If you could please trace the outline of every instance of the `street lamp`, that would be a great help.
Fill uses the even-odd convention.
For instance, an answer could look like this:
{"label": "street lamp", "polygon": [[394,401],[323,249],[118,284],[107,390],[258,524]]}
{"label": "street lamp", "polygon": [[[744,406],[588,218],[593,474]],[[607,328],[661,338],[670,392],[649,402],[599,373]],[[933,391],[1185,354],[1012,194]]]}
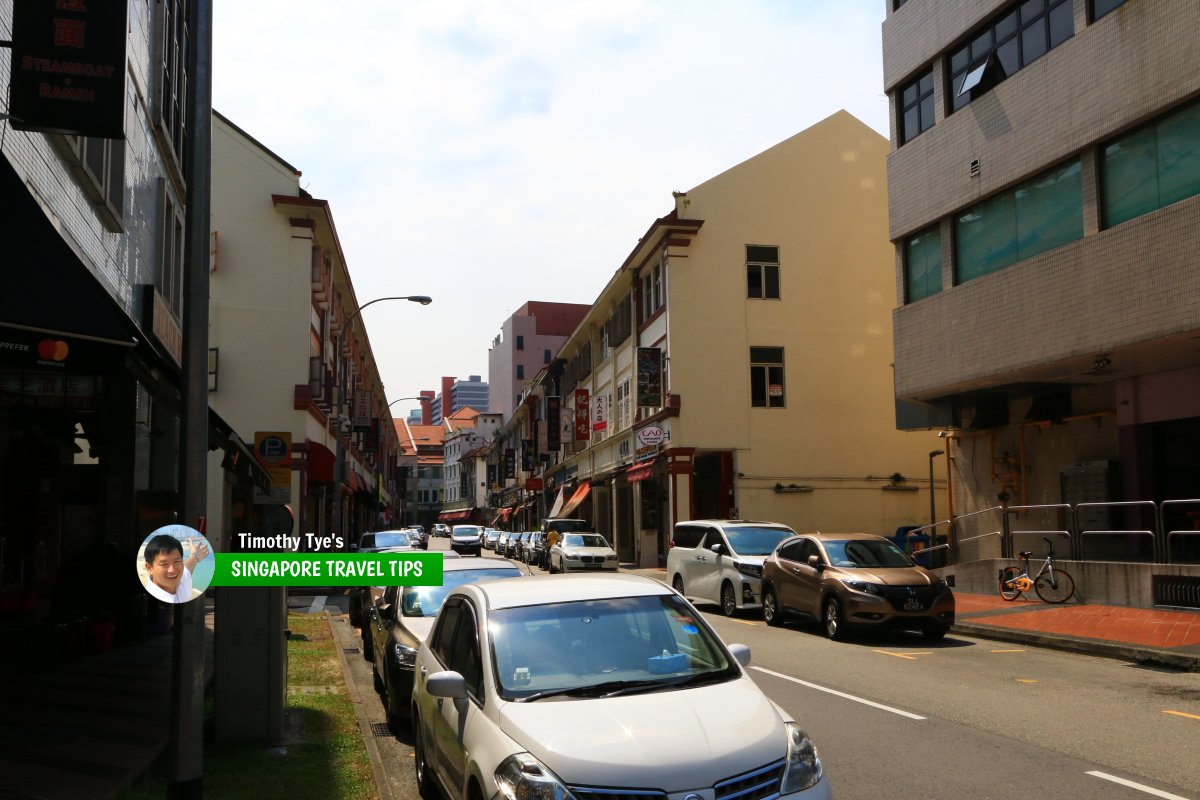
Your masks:
{"label": "street lamp", "polygon": [[936,535],[932,526],[936,525],[936,511],[934,487],[933,458],[942,455],[946,452],[940,449],[936,449],[929,453],[929,476],[930,498],[930,540],[931,544],[935,543]]}
{"label": "street lamp", "polygon": [[[343,414],[344,400],[339,390],[336,401],[337,412],[334,418],[335,428],[336,453],[335,480],[338,486],[335,499],[335,529],[333,533],[345,536],[341,490],[341,484],[345,481],[347,471],[345,446],[343,436],[348,436],[352,426],[350,418]],[[376,298],[360,306],[346,318],[345,323],[349,336],[349,323],[367,307],[375,303],[387,300],[404,300],[428,306],[432,301],[432,297],[421,295],[410,296],[393,296]]]}

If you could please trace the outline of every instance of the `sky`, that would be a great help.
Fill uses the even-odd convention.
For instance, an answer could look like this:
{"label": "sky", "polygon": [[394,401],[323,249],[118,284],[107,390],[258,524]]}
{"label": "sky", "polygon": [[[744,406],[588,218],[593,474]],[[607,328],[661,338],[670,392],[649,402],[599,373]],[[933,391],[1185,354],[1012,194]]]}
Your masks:
{"label": "sky", "polygon": [[[886,137],[889,105],[882,89],[881,27],[886,0],[423,0],[376,1],[257,0],[214,4],[213,105],[223,114],[301,172],[301,187],[329,203],[359,303],[389,295],[429,295],[430,306],[394,301],[375,304],[362,313],[389,401],[440,388],[442,376],[487,376],[488,352],[504,321],[528,300],[591,304],[654,220],[673,210],[672,191],[689,189],[844,108]],[[400,401],[392,414],[403,417],[419,403]]]}

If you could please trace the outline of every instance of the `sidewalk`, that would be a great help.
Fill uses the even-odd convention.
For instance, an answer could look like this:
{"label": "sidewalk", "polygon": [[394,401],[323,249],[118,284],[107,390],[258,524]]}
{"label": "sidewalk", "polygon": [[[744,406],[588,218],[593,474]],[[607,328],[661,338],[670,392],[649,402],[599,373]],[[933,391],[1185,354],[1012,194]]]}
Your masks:
{"label": "sidewalk", "polygon": [[[956,622],[951,633],[1122,659],[1143,664],[1200,672],[1200,611],[1176,609],[1150,609],[1069,602],[1061,605],[1050,605],[1037,600],[1005,601],[999,596],[956,591]],[[636,569],[623,566],[621,571],[639,574],[666,582],[665,568]]]}

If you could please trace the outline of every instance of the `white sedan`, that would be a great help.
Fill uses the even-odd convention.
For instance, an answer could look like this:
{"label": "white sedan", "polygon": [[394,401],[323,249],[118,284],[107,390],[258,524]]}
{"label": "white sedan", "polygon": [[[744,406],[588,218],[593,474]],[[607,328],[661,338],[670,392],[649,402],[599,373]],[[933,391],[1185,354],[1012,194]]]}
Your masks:
{"label": "white sedan", "polygon": [[565,533],[557,544],[549,550],[549,567],[551,573],[560,572],[605,570],[616,571],[618,567],[618,556],[602,535],[594,533]]}
{"label": "white sedan", "polygon": [[588,575],[480,582],[456,587],[448,595],[416,657],[413,702],[414,765],[421,798],[434,798],[439,788],[449,800],[476,798],[641,798],[724,797],[828,800],[832,794],[815,747],[800,725],[764,695],[743,669],[751,657],[745,645],[725,645],[691,604],[661,582],[637,575]]}

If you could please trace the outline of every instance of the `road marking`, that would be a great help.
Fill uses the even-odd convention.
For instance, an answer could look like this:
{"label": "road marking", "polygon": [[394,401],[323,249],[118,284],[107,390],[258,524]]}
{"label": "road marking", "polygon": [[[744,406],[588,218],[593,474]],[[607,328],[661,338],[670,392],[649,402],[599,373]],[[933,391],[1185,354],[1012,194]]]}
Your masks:
{"label": "road marking", "polygon": [[927,718],[915,714],[871,701],[852,695],[815,684],[794,677],[753,665],[752,669],[817,690],[883,710],[915,720],[923,720]]}
{"label": "road marking", "polygon": [[1164,710],[1163,713],[1173,715],[1194,719],[1200,720],[1200,715],[1196,715],[1170,710]]}
{"label": "road marking", "polygon": [[1144,792],[1168,800],[1188,800],[1180,796],[1162,791],[1140,784],[1098,771],[1089,771],[1086,774]]}
{"label": "road marking", "polygon": [[1040,682],[1035,679],[1017,679],[1017,681],[1023,683],[1028,684],[1032,684]]}
{"label": "road marking", "polygon": [[729,621],[748,625],[755,626],[762,623],[757,622],[744,620],[733,618],[725,618]]}
{"label": "road marking", "polygon": [[999,650],[991,650],[990,653],[1012,653],[1027,652],[1023,649],[1001,649]]}
{"label": "road marking", "polygon": [[926,652],[897,653],[884,650],[875,649],[874,652],[911,660],[917,660],[915,656],[924,655],[933,655],[932,651]]}
{"label": "road marking", "polygon": [[319,613],[324,610],[327,597],[322,595],[323,596],[315,596],[307,613],[314,614]]}

